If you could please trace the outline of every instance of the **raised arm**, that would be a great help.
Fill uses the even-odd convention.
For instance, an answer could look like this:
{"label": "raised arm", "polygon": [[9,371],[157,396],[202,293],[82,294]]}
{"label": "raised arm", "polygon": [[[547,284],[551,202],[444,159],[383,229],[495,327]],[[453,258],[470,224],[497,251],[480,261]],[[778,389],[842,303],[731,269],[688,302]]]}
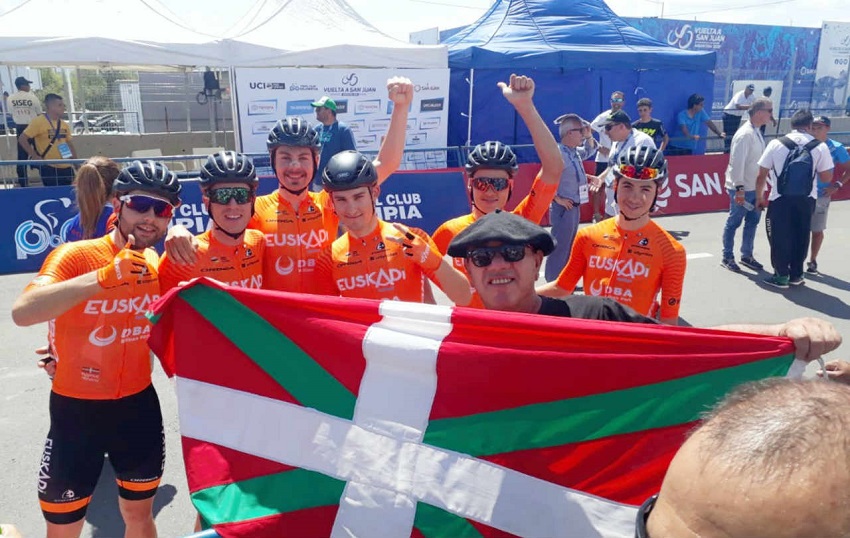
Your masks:
{"label": "raised arm", "polygon": [[543,182],[551,184],[558,184],[564,165],[563,160],[556,140],[534,105],[533,98],[535,86],[533,80],[529,77],[512,74],[508,83],[501,82],[497,83],[502,90],[503,95],[512,105],[523,120],[530,133],[541,164],[540,177]]}
{"label": "raised arm", "polygon": [[375,162],[376,169],[378,173],[378,185],[384,181],[400,167],[406,140],[406,132],[409,109],[414,95],[414,88],[410,79],[403,77],[394,77],[389,79],[387,83],[388,97],[394,104],[389,126]]}

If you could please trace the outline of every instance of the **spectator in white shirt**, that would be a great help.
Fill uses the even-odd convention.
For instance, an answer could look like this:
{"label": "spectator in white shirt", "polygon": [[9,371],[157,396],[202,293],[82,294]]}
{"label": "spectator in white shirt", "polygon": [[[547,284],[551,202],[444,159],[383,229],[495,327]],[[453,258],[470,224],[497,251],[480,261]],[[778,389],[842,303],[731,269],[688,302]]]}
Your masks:
{"label": "spectator in white shirt", "polygon": [[758,272],[764,267],[753,256],[755,234],[760,218],[761,212],[755,208],[756,198],[756,180],[759,170],[758,161],[765,149],[765,143],[760,128],[769,121],[773,110],[772,100],[763,97],[756,100],[751,107],[748,121],[735,134],[732,141],[729,161],[726,172],[726,188],[730,197],[730,207],[723,233],[723,254],[721,265],[734,272],[740,272],[740,268],[734,258],[734,239],[737,230],[744,221],[744,228],[741,249],[741,264]]}
{"label": "spectator in white shirt", "polygon": [[732,138],[734,134],[740,126],[742,118],[755,100],[754,92],[755,88],[754,84],[748,84],[745,89],[736,93],[724,108],[723,121],[723,130],[725,133],[725,152],[729,154]]}
{"label": "spectator in white shirt", "polygon": [[[30,84],[33,83],[24,77],[16,77],[15,84],[18,91],[7,98],[8,108],[16,125],[16,132],[19,134],[23,132],[33,120],[42,113],[41,103],[37,97],[31,90]],[[17,172],[19,186],[24,187],[28,186],[27,165],[17,165]],[[19,142],[17,152],[17,160],[27,160],[29,157],[29,152]]]}

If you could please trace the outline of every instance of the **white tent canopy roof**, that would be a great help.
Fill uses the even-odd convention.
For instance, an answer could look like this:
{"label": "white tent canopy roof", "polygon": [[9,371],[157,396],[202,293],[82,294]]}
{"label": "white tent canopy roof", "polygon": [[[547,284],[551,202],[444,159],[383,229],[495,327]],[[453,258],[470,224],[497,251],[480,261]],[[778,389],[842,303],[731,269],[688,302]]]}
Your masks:
{"label": "white tent canopy roof", "polygon": [[381,32],[361,17],[343,0],[268,0],[256,4],[225,36],[229,42],[251,45],[263,49],[277,48],[286,51],[276,57],[250,56],[252,49],[246,48],[247,55],[237,58],[235,65],[252,66],[340,67],[344,66],[369,67],[446,68],[447,64],[447,48],[443,46],[420,46],[397,40]]}
{"label": "white tent canopy roof", "polygon": [[[62,65],[93,66],[118,65],[131,67],[152,66],[237,66],[278,67],[282,66],[447,67],[447,52],[444,46],[422,47],[401,42],[384,35],[354,12],[343,0],[274,0],[263,2],[257,10],[251,10],[225,39],[199,33],[183,25],[157,0],[23,0],[20,4],[0,16],[0,63],[35,66],[55,66]],[[321,48],[310,48],[320,42]]]}

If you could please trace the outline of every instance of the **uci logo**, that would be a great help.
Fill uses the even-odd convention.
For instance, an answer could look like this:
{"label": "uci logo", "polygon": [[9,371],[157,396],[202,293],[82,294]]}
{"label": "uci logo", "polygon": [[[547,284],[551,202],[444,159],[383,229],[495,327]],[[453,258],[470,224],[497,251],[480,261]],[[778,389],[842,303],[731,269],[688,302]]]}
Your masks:
{"label": "uci logo", "polygon": [[694,38],[694,32],[690,24],[686,24],[681,27],[669,32],[667,38],[667,43],[672,46],[675,46],[681,49],[688,49],[693,44]]}
{"label": "uci logo", "polygon": [[66,240],[72,221],[71,219],[66,220],[60,228],[58,219],[53,212],[46,212],[42,208],[49,204],[60,203],[64,209],[71,206],[71,198],[64,198],[43,200],[35,204],[34,212],[40,221],[28,220],[21,223],[15,230],[16,255],[18,260],[23,260],[30,256],[35,256],[41,254],[49,248],[55,248]]}
{"label": "uci logo", "polygon": [[359,80],[355,72],[345,76],[341,80],[341,84],[349,86],[355,86],[358,84]]}

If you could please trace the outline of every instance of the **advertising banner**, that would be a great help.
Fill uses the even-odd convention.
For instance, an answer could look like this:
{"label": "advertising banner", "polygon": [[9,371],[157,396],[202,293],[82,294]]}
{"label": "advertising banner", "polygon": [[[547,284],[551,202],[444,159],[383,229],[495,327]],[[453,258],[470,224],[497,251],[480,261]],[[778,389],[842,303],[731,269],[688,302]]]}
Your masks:
{"label": "advertising banner", "polygon": [[[0,215],[0,254],[0,274],[37,272],[46,257],[52,249],[65,242],[70,220],[77,212],[73,190],[69,187],[46,187],[42,188],[12,189],[0,192],[0,201],[6,209]],[[401,172],[390,177],[382,186],[377,202],[378,217],[391,222],[399,222],[425,230],[429,235],[444,221],[469,212],[469,205],[462,174],[459,170],[438,172]],[[196,181],[185,181],[181,196],[184,202],[175,211],[172,223],[182,225],[195,235],[207,229],[209,217]],[[258,193],[263,194],[271,192],[278,187],[274,177],[262,177]]]}
{"label": "advertising banner", "polygon": [[843,115],[847,110],[850,114],[850,92],[848,92],[848,78],[850,71],[850,22],[824,22],[822,27],[815,85],[813,97],[813,108],[824,114],[831,115]]}
{"label": "advertising banner", "polygon": [[423,168],[427,160],[427,168],[445,168],[445,152],[428,152],[434,148],[445,148],[447,141],[449,69],[342,69],[278,68],[236,68],[234,85],[242,152],[266,152],[266,136],[277,120],[289,115],[298,115],[315,123],[315,113],[311,103],[326,95],[334,100],[337,106],[337,119],[348,125],[354,135],[357,150],[367,152],[377,152],[387,131],[393,106],[387,95],[386,83],[389,78],[400,74],[411,79],[416,90],[408,119],[406,149],[420,149],[424,151],[406,155],[403,168],[410,169]]}
{"label": "advertising banner", "polygon": [[[738,86],[745,85],[744,81],[757,83],[757,95],[761,96],[764,89],[770,85],[772,92],[771,99],[779,101],[783,117],[788,117],[796,109],[809,107],[815,82],[815,70],[821,29],[809,28],[705,22],[651,18],[624,18],[628,23],[645,33],[671,46],[687,50],[704,50],[717,52],[714,88],[694,88],[694,92],[705,94],[713,91],[713,117],[718,117]],[[772,81],[784,81],[785,85],[779,87]]]}

